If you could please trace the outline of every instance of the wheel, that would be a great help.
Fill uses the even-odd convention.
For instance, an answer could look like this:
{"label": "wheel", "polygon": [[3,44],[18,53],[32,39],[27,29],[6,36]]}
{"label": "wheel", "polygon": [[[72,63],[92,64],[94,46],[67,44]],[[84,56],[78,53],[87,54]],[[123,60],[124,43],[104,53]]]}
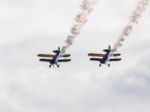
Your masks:
{"label": "wheel", "polygon": [[110,67],[110,64],[108,64],[108,67]]}
{"label": "wheel", "polygon": [[51,65],[49,65],[49,68],[51,68]]}
{"label": "wheel", "polygon": [[59,65],[56,66],[59,68]]}
{"label": "wheel", "polygon": [[99,64],[99,67],[101,67],[101,64]]}

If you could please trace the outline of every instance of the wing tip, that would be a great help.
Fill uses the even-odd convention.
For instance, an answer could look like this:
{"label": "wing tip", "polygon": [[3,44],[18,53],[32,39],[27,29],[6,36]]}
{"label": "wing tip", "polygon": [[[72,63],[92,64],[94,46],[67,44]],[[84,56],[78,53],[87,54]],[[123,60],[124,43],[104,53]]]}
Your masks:
{"label": "wing tip", "polygon": [[37,54],[38,57],[40,57],[40,54]]}

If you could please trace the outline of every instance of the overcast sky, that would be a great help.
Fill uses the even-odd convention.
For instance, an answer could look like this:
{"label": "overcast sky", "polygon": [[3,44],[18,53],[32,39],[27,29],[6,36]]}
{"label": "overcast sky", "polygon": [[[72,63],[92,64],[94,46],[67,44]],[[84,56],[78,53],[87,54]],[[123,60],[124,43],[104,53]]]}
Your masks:
{"label": "overcast sky", "polygon": [[87,56],[88,52],[99,52],[115,42],[121,33],[122,29],[128,22],[130,16],[137,3],[137,0],[99,0],[98,4],[96,4],[93,12],[90,16],[87,24],[83,28],[80,35],[75,40],[73,45],[66,51],[72,55],[72,62],[63,64],[60,65],[60,69],[55,68],[49,69],[48,67],[49,63],[42,63],[38,61],[37,53],[51,53],[52,50],[57,49],[58,46],[62,46],[70,30],[69,30],[73,23],[76,15],[80,10],[79,6],[82,0],[0,0],[0,112],[150,112],[150,58],[150,30],[150,10],[149,6],[140,21],[139,25],[137,25],[131,35],[126,40],[124,44],[119,51],[122,55],[122,61],[111,63],[111,67],[109,68],[105,65],[100,68],[98,67],[99,63],[95,62],[90,62]]}

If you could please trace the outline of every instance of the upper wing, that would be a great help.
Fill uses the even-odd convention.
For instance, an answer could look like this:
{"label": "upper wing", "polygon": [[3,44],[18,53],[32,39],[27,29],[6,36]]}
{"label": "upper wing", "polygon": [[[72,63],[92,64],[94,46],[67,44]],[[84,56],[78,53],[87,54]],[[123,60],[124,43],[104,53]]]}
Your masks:
{"label": "upper wing", "polygon": [[68,54],[64,54],[63,57],[70,57],[72,55]]}
{"label": "upper wing", "polygon": [[93,53],[89,53],[88,56],[94,56],[103,57],[104,54]]}
{"label": "upper wing", "polygon": [[112,55],[114,56],[117,57],[115,56],[120,56],[122,54],[118,53],[116,53]]}
{"label": "upper wing", "polygon": [[59,59],[58,62],[67,62],[71,61],[71,59]]}
{"label": "upper wing", "polygon": [[121,58],[113,58],[108,61],[121,61]]}
{"label": "upper wing", "polygon": [[36,56],[41,57],[54,57],[54,55],[50,54],[39,54]]}
{"label": "upper wing", "polygon": [[48,62],[52,61],[52,59],[39,59],[39,61]]}
{"label": "upper wing", "polygon": [[90,58],[91,61],[102,61],[104,59],[98,58]]}

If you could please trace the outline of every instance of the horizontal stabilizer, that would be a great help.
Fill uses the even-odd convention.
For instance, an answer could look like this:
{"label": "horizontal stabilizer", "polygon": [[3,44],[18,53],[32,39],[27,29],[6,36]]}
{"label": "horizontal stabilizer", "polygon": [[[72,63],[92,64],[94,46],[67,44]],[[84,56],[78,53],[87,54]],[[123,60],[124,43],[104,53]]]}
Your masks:
{"label": "horizontal stabilizer", "polygon": [[71,61],[71,59],[59,59],[58,62],[67,62]]}
{"label": "horizontal stabilizer", "polygon": [[36,56],[41,57],[54,57],[54,55],[50,54],[39,54]]}
{"label": "horizontal stabilizer", "polygon": [[110,52],[110,50],[108,49],[106,49],[102,51],[106,52]]}

